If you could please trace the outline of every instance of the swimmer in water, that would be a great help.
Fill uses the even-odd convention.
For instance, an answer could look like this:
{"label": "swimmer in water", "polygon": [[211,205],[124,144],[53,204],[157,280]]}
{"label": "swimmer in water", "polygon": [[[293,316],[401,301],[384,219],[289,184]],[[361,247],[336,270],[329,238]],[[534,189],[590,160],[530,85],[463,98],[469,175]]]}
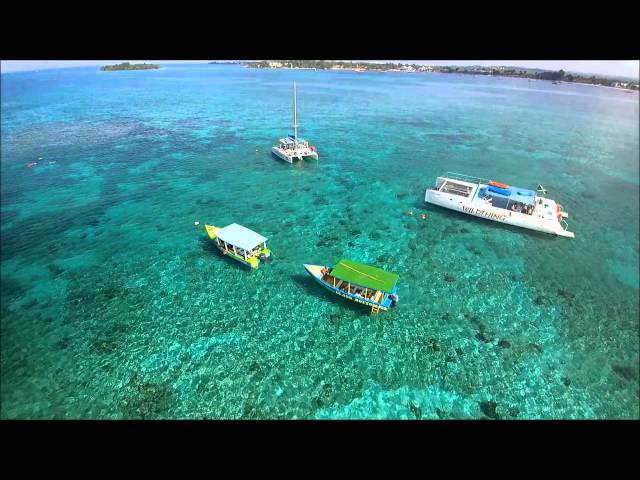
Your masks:
{"label": "swimmer in water", "polygon": [[423,213],[420,215],[420,218],[424,220],[425,219],[427,218],[427,215]]}
{"label": "swimmer in water", "polygon": [[407,212],[407,214],[411,216],[413,215],[413,212],[410,208]]}

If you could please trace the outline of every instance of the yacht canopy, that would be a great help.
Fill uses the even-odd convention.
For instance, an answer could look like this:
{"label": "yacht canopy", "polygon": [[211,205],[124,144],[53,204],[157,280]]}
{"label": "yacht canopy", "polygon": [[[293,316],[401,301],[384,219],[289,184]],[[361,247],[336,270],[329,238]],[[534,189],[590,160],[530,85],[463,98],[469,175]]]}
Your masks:
{"label": "yacht canopy", "polygon": [[216,232],[216,236],[220,239],[230,244],[245,250],[251,250],[266,241],[268,239],[245,227],[235,223],[232,224],[220,229]]}
{"label": "yacht canopy", "polygon": [[[294,145],[295,143],[293,138],[292,138],[286,137],[288,138],[284,138],[280,139],[280,142],[285,144],[288,145]],[[304,141],[302,138],[298,137],[298,143],[303,143]]]}
{"label": "yacht canopy", "polygon": [[509,186],[508,189],[511,193],[509,196],[498,193],[494,190],[488,190],[487,188],[483,188],[484,191],[480,191],[481,196],[487,193],[493,196],[502,198],[506,198],[515,203],[521,203],[527,205],[535,205],[535,197],[536,193],[534,191],[513,186]]}

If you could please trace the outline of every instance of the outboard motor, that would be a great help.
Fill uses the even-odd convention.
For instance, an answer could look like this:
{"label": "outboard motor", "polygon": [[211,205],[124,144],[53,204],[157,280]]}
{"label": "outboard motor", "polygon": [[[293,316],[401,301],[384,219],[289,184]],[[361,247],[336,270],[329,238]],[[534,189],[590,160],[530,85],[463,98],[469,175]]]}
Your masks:
{"label": "outboard motor", "polygon": [[393,307],[394,306],[396,306],[399,300],[399,298],[397,294],[390,294],[389,297],[391,299]]}
{"label": "outboard motor", "polygon": [[268,258],[265,254],[261,254],[259,258],[262,263],[267,263]]}

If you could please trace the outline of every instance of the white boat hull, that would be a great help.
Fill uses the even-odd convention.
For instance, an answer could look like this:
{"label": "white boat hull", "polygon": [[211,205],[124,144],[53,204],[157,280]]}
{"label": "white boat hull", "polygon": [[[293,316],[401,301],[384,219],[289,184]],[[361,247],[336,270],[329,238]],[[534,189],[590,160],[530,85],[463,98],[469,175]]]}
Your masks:
{"label": "white boat hull", "polygon": [[[544,215],[537,207],[533,215],[516,212],[495,207],[488,203],[469,202],[466,198],[435,190],[427,189],[425,196],[426,202],[463,213],[486,219],[519,227],[557,235],[565,237],[574,238],[574,233],[565,230],[555,216]],[[548,202],[556,203],[548,199]]]}
{"label": "white boat hull", "polygon": [[293,163],[302,159],[308,158],[318,160],[318,155],[315,151],[308,149],[288,150],[284,150],[278,147],[272,147],[272,153],[276,155],[279,158],[289,163]]}

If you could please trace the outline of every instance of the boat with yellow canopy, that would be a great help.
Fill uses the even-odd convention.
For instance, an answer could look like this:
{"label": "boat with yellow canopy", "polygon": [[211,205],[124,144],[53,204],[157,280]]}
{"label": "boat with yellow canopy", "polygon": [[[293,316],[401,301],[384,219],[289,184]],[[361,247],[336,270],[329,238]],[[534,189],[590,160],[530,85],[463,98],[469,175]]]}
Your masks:
{"label": "boat with yellow canopy", "polygon": [[205,229],[208,235],[222,253],[227,256],[241,263],[254,269],[258,268],[260,261],[266,262],[271,253],[266,244],[267,238],[239,224],[234,223],[222,228],[211,225],[205,224]]}

